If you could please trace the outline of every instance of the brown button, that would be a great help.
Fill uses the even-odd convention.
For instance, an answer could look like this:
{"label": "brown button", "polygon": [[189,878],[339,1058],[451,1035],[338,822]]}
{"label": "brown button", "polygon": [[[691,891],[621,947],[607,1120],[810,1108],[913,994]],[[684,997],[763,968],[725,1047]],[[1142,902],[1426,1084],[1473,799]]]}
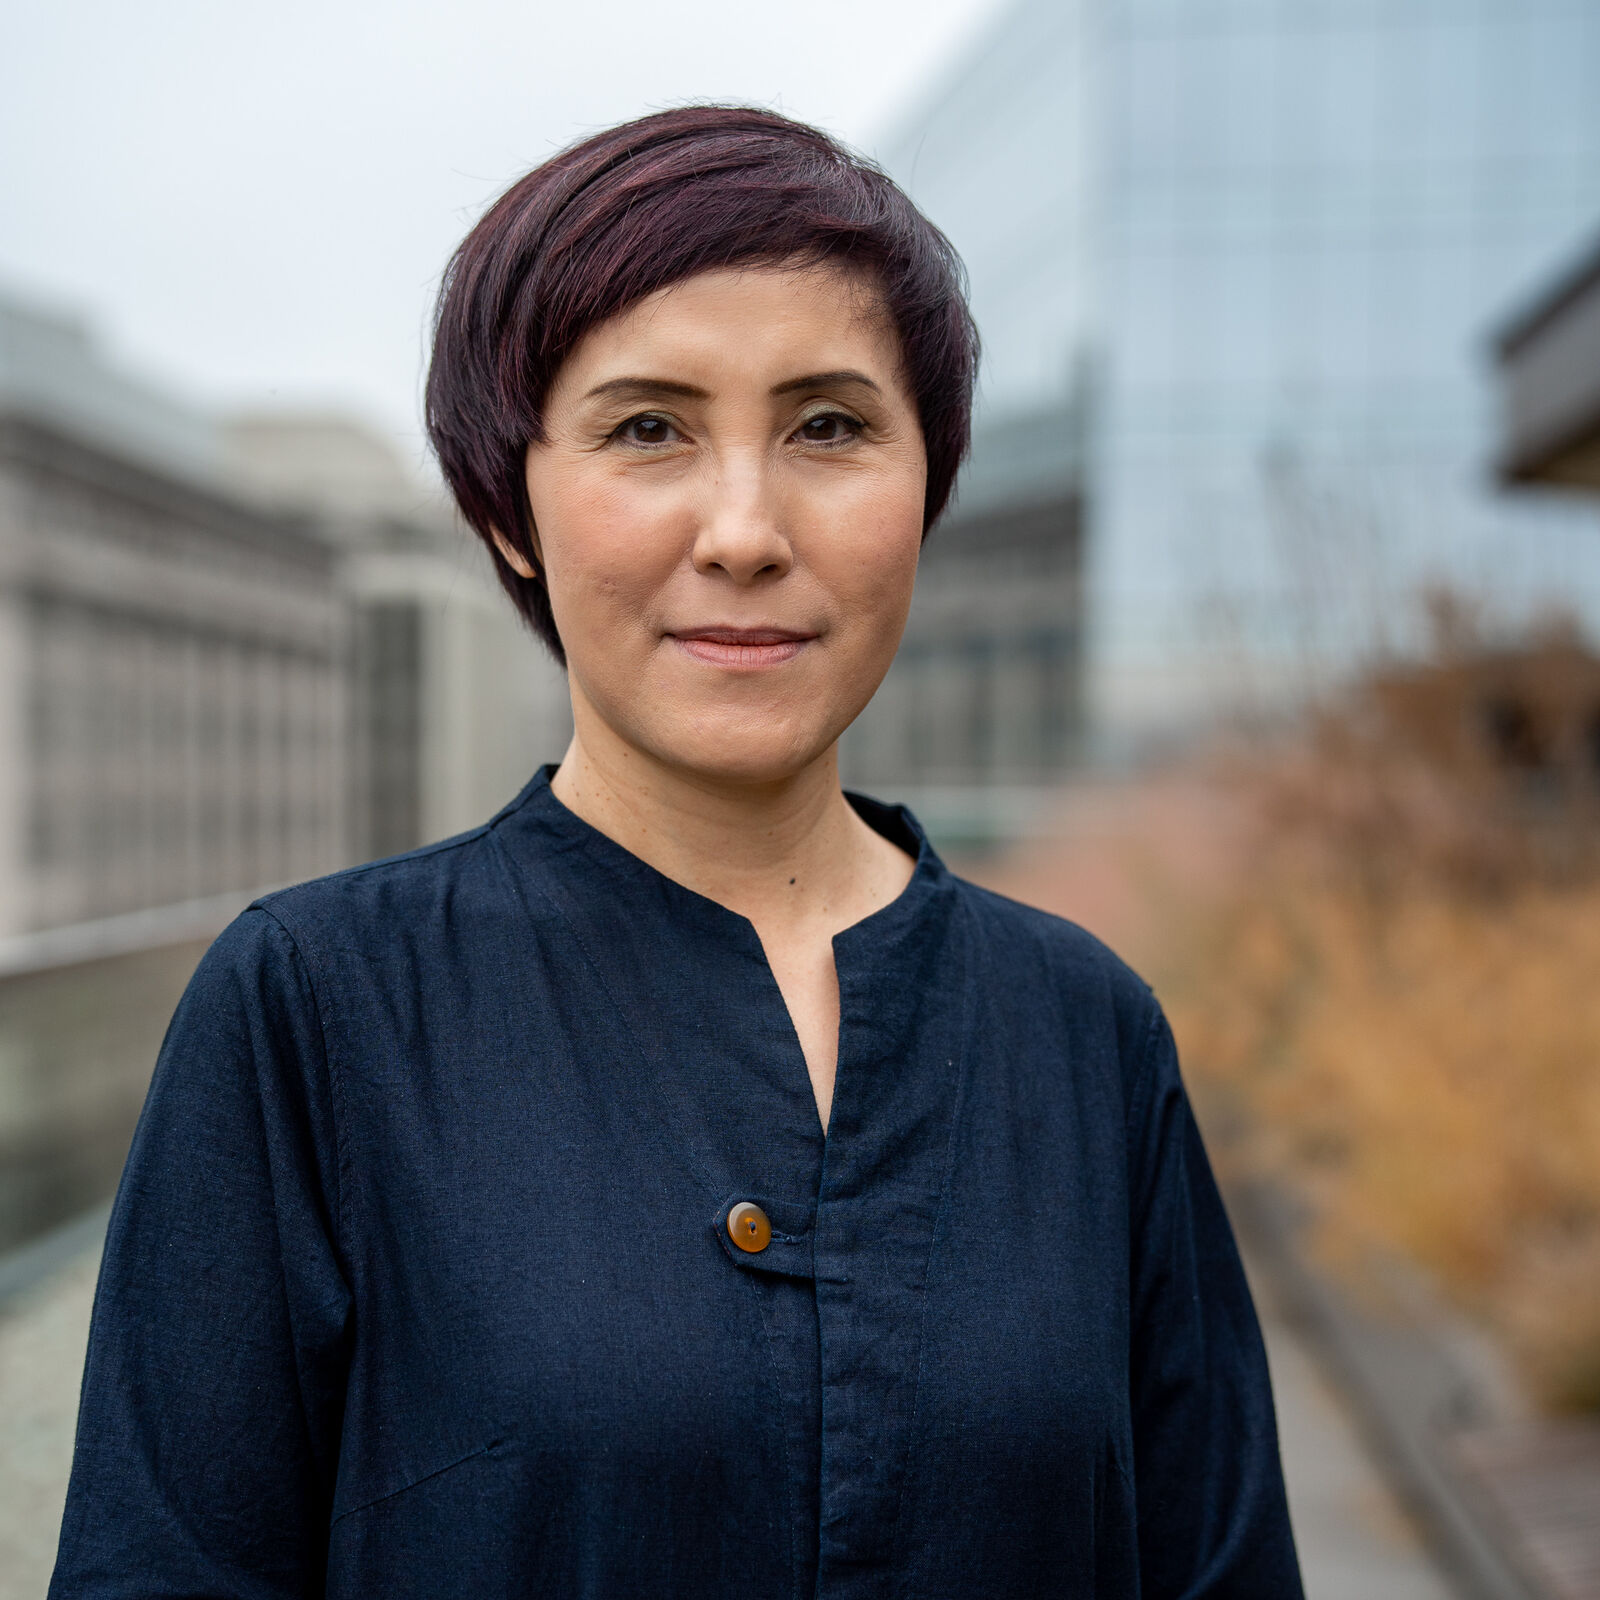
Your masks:
{"label": "brown button", "polygon": [[772,1231],[769,1219],[760,1207],[750,1202],[740,1202],[731,1208],[727,1218],[727,1229],[732,1240],[741,1249],[749,1253],[758,1253],[766,1248],[770,1242]]}

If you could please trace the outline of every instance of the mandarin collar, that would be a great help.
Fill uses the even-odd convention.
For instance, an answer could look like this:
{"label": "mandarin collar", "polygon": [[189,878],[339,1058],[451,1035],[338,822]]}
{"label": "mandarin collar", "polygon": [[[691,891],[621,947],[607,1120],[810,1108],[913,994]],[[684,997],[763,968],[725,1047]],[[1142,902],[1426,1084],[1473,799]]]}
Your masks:
{"label": "mandarin collar", "polygon": [[[490,825],[522,866],[533,867],[539,860],[586,865],[599,881],[643,891],[681,918],[683,924],[747,945],[755,931],[748,918],[672,879],[576,814],[555,795],[550,783],[560,764],[546,762]],[[891,805],[847,789],[844,797],[869,826],[914,857],[911,879],[895,899],[841,932],[836,939],[892,944],[911,932],[947,899],[954,880],[916,817],[906,805]]]}

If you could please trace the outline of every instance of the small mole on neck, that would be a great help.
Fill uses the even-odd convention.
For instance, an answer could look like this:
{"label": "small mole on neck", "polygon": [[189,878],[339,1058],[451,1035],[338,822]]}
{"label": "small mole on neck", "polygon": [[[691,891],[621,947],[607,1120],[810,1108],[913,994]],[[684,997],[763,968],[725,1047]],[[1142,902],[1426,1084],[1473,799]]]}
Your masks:
{"label": "small mole on neck", "polygon": [[790,885],[794,885],[796,881],[795,877],[791,877],[789,881]]}

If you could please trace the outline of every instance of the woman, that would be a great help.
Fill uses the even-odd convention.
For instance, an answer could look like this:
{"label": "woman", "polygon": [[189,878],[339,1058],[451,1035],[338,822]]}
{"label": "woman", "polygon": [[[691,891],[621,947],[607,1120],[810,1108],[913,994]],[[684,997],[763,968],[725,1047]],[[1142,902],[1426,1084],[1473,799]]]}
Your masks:
{"label": "woman", "polygon": [[443,289],[428,400],[431,437],[466,519],[488,543],[510,596],[569,669],[576,735],[563,760],[474,833],[262,899],[218,939],[189,988],[166,1042],[108,1233],[56,1596],[984,1597],[1294,1597],[1299,1591],[1259,1331],[1158,1007],[1146,987],[1082,931],[954,879],[907,812],[840,793],[835,747],[887,670],[906,617],[921,540],[945,504],[966,442],[975,343],[949,246],[884,177],[813,130],[760,111],[700,107],[653,116],[578,144],[519,182],[461,246]]}

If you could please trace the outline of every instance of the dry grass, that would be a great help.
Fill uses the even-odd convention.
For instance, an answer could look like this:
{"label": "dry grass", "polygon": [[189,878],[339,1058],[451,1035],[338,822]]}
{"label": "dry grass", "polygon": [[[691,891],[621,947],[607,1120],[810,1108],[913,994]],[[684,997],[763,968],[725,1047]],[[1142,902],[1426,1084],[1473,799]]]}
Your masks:
{"label": "dry grass", "polygon": [[1108,820],[993,878],[1095,927],[1143,966],[1168,1004],[1198,1103],[1248,1131],[1235,1154],[1310,1191],[1334,1246],[1401,1250],[1502,1333],[1538,1395],[1554,1409],[1600,1409],[1600,776],[1592,743],[1600,710],[1600,661],[1567,639],[1508,654],[1451,655],[1427,667],[1376,677],[1290,747],[1151,785],[1102,808]]}

